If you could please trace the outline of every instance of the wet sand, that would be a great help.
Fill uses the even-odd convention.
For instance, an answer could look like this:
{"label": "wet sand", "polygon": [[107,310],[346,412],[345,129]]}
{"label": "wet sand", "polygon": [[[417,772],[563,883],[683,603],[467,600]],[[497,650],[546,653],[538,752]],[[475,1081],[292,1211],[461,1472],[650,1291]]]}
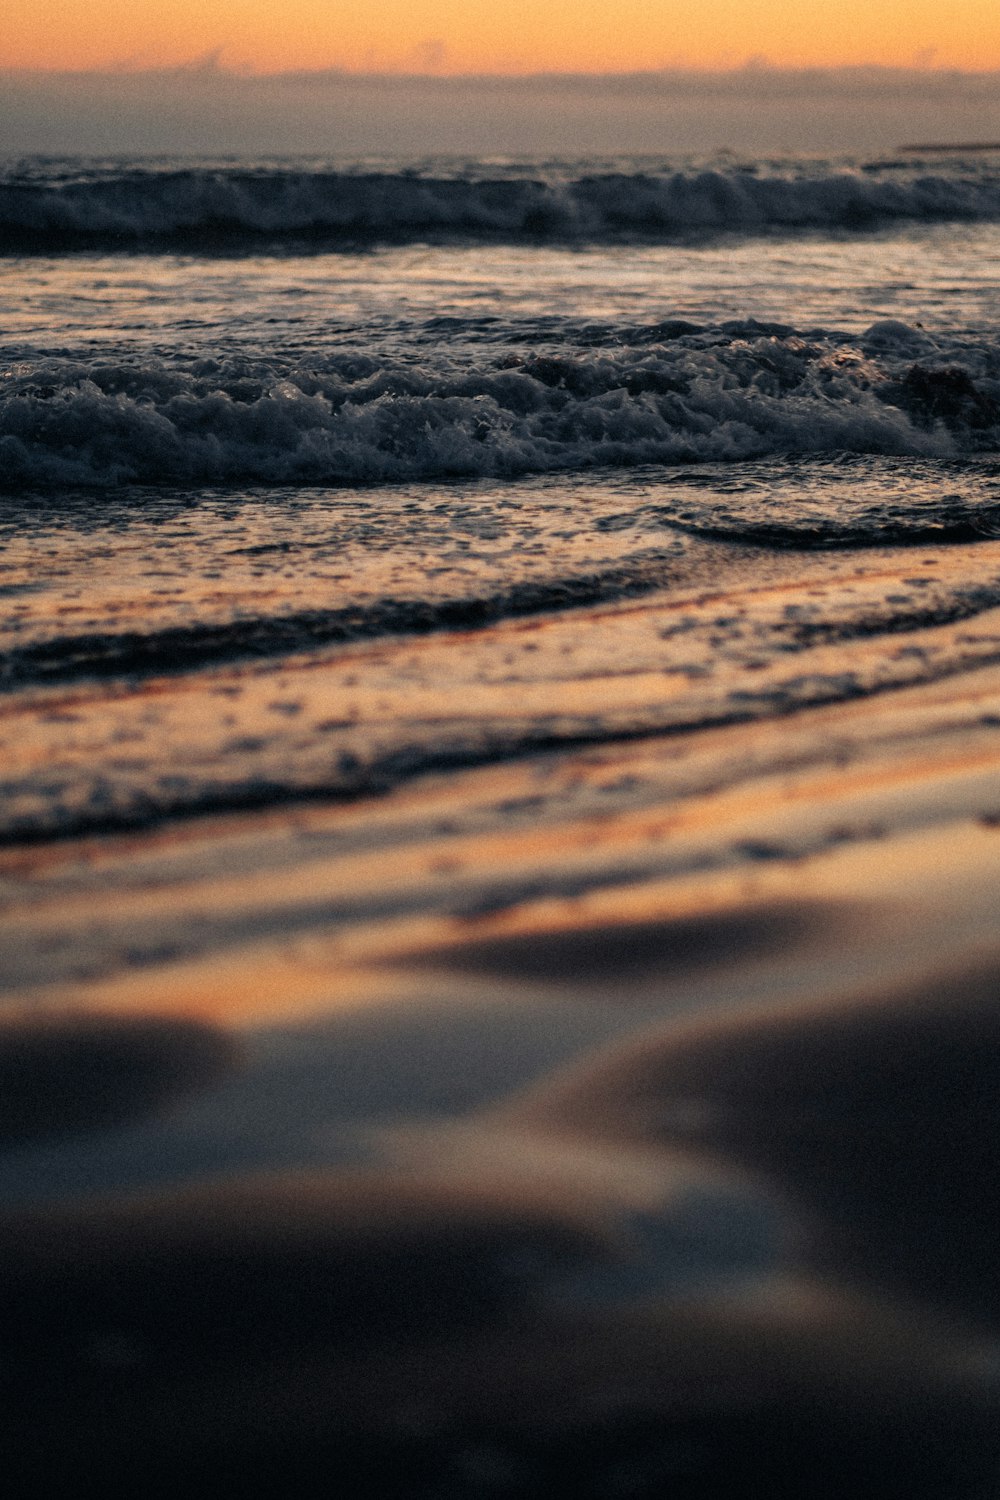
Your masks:
{"label": "wet sand", "polygon": [[[493,1496],[890,1496],[986,1499],[998,1485],[996,1154],[1000,1101],[1000,542],[787,555],[753,570],[753,549],[708,548],[672,586],[538,616],[198,663],[174,672],[60,657],[62,679],[13,683],[2,704],[3,769],[0,1241],[7,1269],[0,1307],[9,1429],[3,1455],[15,1492],[57,1493],[70,1475],[157,1495],[223,1464],[238,1494],[326,1494],[335,1470],[349,1493],[456,1500]],[[39,596],[32,646],[47,638]]]}

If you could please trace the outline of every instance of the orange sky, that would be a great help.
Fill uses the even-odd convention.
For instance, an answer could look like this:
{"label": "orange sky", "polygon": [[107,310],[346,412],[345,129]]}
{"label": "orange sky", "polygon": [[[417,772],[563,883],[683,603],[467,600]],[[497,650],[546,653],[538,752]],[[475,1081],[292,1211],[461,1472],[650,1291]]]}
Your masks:
{"label": "orange sky", "polygon": [[623,71],[677,66],[733,68],[758,55],[777,65],[814,66],[857,63],[985,69],[1000,68],[1000,5],[997,0],[686,0],[92,0],[4,0],[0,10],[0,67],[70,69],[118,66],[150,67],[186,63],[220,48],[223,66],[262,72],[337,66],[364,71],[444,72]]}

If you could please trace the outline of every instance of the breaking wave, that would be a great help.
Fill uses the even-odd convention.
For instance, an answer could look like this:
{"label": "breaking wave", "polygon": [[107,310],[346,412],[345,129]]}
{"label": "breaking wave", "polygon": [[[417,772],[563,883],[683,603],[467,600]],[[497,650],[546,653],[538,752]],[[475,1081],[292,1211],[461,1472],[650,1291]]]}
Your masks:
{"label": "breaking wave", "polygon": [[612,242],[632,238],[659,240],[725,232],[753,233],[793,229],[868,229],[897,221],[987,220],[1000,218],[1000,170],[985,164],[959,163],[949,169],[870,167],[761,170],[752,167],[643,173],[616,172],[576,176],[434,176],[411,172],[354,173],[296,169],[192,168],[169,170],[123,167],[67,176],[13,173],[0,180],[0,251],[52,253],[82,249],[217,245],[231,251],[260,248],[262,244],[404,241],[432,237],[502,240]]}
{"label": "breaking wave", "polygon": [[66,486],[233,484],[352,484],[521,474],[843,452],[957,458],[995,451],[1000,437],[1000,342],[983,336],[947,340],[895,322],[876,323],[859,339],[744,323],[675,332],[664,324],[655,343],[636,330],[629,345],[541,352],[496,349],[461,358],[443,349],[426,351],[419,365],[344,349],[306,361],[238,355],[208,359],[125,356],[92,361],[37,356],[14,363],[0,379],[0,486],[10,494]]}

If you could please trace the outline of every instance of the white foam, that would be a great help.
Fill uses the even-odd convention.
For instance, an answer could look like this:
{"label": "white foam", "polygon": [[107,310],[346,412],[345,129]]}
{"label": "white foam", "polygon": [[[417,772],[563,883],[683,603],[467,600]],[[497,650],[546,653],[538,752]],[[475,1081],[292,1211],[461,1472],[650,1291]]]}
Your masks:
{"label": "white foam", "polygon": [[20,362],[0,383],[0,482],[8,491],[69,484],[356,483],[565,471],[590,467],[746,459],[784,453],[819,454],[837,451],[947,457],[994,448],[1000,426],[1000,392],[994,339],[944,343],[904,324],[882,322],[853,344],[839,336],[774,334],[754,325],[724,325],[657,344],[519,357],[484,355],[458,361],[445,349],[426,352],[422,365],[329,358],[310,364],[237,358],[195,364],[148,358],[95,362],[45,358]]}

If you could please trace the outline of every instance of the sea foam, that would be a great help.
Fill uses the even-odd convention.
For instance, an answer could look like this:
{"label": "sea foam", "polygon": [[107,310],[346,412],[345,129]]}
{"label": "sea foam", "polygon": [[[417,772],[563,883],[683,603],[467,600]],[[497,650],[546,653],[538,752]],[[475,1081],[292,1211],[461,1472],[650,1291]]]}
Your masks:
{"label": "sea foam", "polygon": [[367,357],[349,349],[312,358],[227,356],[187,360],[137,354],[93,360],[38,356],[18,361],[0,381],[0,486],[11,493],[64,485],[345,484],[524,474],[657,463],[725,462],[781,454],[867,453],[952,458],[992,451],[1000,433],[1000,343],[986,336],[942,339],[896,322],[874,324],[860,339],[741,322],[662,336],[660,341],[543,352],[425,350],[418,361]]}

